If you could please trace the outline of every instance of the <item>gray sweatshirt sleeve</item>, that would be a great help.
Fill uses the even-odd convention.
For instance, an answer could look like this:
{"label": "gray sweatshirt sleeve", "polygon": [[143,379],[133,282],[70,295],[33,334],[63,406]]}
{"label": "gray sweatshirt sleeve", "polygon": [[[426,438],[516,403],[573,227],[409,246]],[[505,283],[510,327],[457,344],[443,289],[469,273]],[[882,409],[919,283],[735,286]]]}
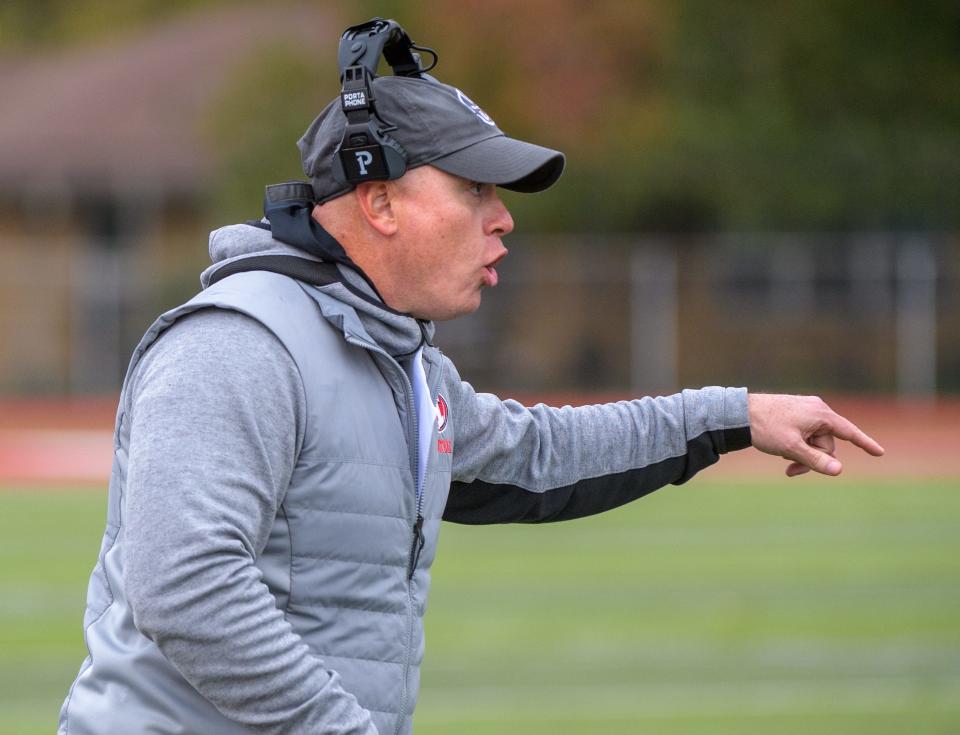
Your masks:
{"label": "gray sweatshirt sleeve", "polygon": [[474,391],[468,383],[460,381],[452,364],[447,362],[447,388],[451,395],[451,419],[454,423],[453,481],[443,519],[468,524],[560,521],[598,513],[625,504],[669,483],[683,483],[700,470],[717,461],[721,453],[750,446],[746,389],[709,387],[668,396],[589,406],[553,408],[542,404],[529,408],[517,402]]}
{"label": "gray sweatshirt sleeve", "polygon": [[287,734],[376,735],[368,713],[341,686],[338,674],[325,669],[283,617],[254,562],[264,548],[291,476],[302,439],[305,411],[303,385],[294,363],[277,338],[258,322],[237,313],[208,308],[179,320],[149,349],[139,365],[127,394],[130,441],[123,524],[125,587],[138,629],[152,640],[185,678],[226,716],[254,733]]}

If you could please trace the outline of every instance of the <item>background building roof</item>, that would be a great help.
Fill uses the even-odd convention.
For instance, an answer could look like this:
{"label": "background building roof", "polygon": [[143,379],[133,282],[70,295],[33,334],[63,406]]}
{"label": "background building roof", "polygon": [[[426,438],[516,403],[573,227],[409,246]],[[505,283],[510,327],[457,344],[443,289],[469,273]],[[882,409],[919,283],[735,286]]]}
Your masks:
{"label": "background building roof", "polygon": [[288,43],[316,57],[318,44],[331,45],[340,28],[328,9],[312,6],[286,6],[281,14],[270,6],[221,7],[201,14],[195,12],[110,44],[67,49],[55,55],[0,58],[0,188],[10,191],[52,183],[111,188],[144,182],[151,188],[191,192],[204,183],[212,171],[213,154],[204,138],[203,118],[236,65],[248,60],[262,46]]}

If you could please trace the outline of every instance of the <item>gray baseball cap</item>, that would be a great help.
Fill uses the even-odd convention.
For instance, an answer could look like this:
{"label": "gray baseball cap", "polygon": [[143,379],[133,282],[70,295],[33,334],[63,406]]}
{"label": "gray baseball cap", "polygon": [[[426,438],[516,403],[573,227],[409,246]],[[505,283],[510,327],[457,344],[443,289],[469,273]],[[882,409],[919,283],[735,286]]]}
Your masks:
{"label": "gray baseball cap", "polygon": [[[483,110],[458,89],[431,79],[385,76],[372,80],[372,90],[378,115],[386,123],[397,128],[388,134],[406,150],[408,169],[428,163],[449,173],[474,181],[498,185],[519,192],[537,192],[548,188],[561,176],[566,158],[561,152],[506,136]],[[337,97],[321,112],[298,142],[305,174],[310,178],[318,201],[327,201],[352,190],[354,186],[334,175],[333,161],[347,122]]]}

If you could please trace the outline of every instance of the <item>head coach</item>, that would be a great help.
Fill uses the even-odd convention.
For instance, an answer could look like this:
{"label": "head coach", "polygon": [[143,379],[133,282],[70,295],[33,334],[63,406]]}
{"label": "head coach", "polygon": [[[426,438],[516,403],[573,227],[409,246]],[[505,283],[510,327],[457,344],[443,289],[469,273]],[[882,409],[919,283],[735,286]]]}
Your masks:
{"label": "head coach", "polygon": [[[348,29],[340,44],[341,95],[319,114],[298,144],[309,183],[268,186],[264,219],[218,229],[210,237],[212,264],[202,275],[202,292],[156,319],[134,351],[119,402],[106,531],[89,587],[83,630],[88,653],[60,711],[60,735],[107,733],[243,733],[410,734],[424,649],[423,618],[442,520],[472,524],[558,521],[607,511],[668,484],[684,482],[727,452],[752,446],[789,459],[788,474],[841,472],[833,448],[837,436],[879,456],[879,445],[817,398],[750,394],[743,388],[710,387],[669,396],[574,408],[528,407],[474,390],[433,343],[433,323],[476,311],[484,289],[496,286],[513,221],[496,188],[542,192],[562,175],[562,153],[508,137],[469,96],[428,76],[406,34],[394,22],[378,20]],[[395,75],[375,76],[381,52]]]}

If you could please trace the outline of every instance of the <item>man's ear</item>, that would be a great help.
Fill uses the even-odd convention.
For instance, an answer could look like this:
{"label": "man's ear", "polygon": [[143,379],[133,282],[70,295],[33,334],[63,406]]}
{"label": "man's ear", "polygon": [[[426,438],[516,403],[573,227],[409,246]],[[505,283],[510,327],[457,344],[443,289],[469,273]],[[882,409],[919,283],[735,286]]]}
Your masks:
{"label": "man's ear", "polygon": [[364,218],[371,227],[384,236],[392,236],[397,230],[397,221],[393,207],[393,197],[396,190],[385,181],[373,181],[357,184],[355,191],[355,196]]}

